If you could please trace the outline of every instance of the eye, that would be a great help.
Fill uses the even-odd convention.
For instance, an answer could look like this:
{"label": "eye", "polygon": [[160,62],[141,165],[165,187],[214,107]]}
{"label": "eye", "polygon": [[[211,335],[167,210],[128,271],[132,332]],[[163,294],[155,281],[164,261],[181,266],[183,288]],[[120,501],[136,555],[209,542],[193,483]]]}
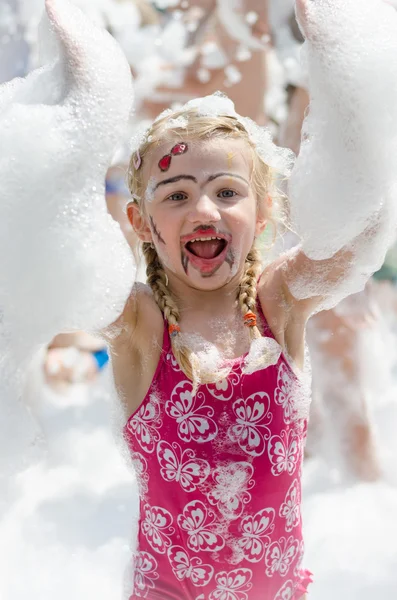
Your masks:
{"label": "eye", "polygon": [[230,189],[223,189],[218,193],[218,197],[223,198],[232,198],[237,195],[235,191]]}
{"label": "eye", "polygon": [[177,192],[167,197],[167,200],[176,201],[176,202],[185,200],[188,198],[186,194],[182,192]]}

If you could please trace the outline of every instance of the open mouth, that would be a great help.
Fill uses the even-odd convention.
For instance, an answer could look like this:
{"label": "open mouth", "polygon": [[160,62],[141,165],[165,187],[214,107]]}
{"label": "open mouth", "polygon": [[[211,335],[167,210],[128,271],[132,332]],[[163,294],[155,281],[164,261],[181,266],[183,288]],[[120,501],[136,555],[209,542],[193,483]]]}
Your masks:
{"label": "open mouth", "polygon": [[210,230],[203,228],[193,233],[188,235],[181,239],[182,245],[182,262],[185,272],[187,273],[189,265],[200,272],[202,276],[208,277],[214,274],[228,258],[229,248],[232,238],[229,234],[218,233],[215,229]]}
{"label": "open mouth", "polygon": [[185,248],[192,254],[196,257],[203,259],[210,260],[216,258],[222,254],[225,249],[227,245],[227,241],[223,238],[214,236],[202,237],[190,241],[185,244]]}

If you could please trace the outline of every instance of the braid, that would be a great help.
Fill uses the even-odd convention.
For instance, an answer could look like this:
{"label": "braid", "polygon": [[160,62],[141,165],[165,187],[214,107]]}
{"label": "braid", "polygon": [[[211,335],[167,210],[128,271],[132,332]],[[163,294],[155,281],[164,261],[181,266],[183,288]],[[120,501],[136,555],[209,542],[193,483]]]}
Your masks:
{"label": "braid", "polygon": [[[252,247],[245,261],[245,271],[241,282],[239,288],[238,302],[243,316],[250,312],[256,314],[257,290],[257,282],[261,269],[261,261],[259,249]],[[256,325],[249,328],[251,340],[256,339],[261,337],[261,333]]]}
{"label": "braid", "polygon": [[177,325],[180,319],[180,315],[178,307],[172,295],[167,287],[165,273],[162,265],[158,257],[157,250],[148,243],[143,243],[143,251],[147,266],[146,272],[148,284],[149,284],[153,292],[154,296],[156,302],[169,324]]}
{"label": "braid", "polygon": [[[155,300],[167,321],[171,325],[179,325],[180,315],[179,309],[175,301],[166,284],[166,279],[164,270],[157,253],[156,249],[149,243],[143,243],[143,252],[147,266],[146,272],[147,276],[147,280],[153,292]],[[185,374],[193,383],[193,396],[198,388],[199,383],[209,383],[213,381],[204,381],[200,375],[199,362],[198,357],[190,350],[186,347],[180,344],[180,341],[171,336],[171,343],[175,357],[181,369]]]}

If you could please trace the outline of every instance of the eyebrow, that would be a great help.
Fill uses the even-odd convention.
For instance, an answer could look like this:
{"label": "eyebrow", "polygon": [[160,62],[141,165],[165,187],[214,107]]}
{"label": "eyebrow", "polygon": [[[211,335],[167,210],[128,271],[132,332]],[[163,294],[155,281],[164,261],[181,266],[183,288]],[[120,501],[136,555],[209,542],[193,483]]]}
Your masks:
{"label": "eyebrow", "polygon": [[[171,183],[175,183],[182,180],[189,180],[198,183],[197,179],[194,176],[182,174],[182,175],[175,176],[171,178],[166,179],[156,184],[155,191],[162,185],[166,185]],[[205,183],[211,182],[218,178],[226,176],[232,178],[237,178],[243,181],[248,185],[250,184],[245,178],[237,174],[225,172],[222,172],[209,176]]]}
{"label": "eyebrow", "polygon": [[207,182],[210,182],[220,177],[226,176],[227,177],[233,178],[237,178],[243,181],[249,186],[249,182],[243,177],[237,174],[233,173],[226,172],[222,172],[210,176],[207,180]]}
{"label": "eyebrow", "polygon": [[156,185],[155,190],[157,190],[159,186],[177,182],[185,179],[186,180],[190,180],[196,183],[197,183],[197,179],[193,176],[189,175],[179,175],[171,178],[166,179],[162,181],[161,181]]}

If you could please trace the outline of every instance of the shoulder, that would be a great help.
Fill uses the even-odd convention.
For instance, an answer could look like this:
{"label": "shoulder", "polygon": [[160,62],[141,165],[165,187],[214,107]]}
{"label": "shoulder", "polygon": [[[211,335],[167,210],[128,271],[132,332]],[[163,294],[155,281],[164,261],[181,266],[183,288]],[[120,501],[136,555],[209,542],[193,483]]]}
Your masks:
{"label": "shoulder", "polygon": [[133,287],[124,307],[123,311],[117,320],[102,333],[113,350],[121,346],[126,346],[131,350],[144,350],[147,340],[153,341],[153,336],[162,340],[164,323],[162,314],[154,299],[152,291],[148,285],[140,283],[136,283]]}
{"label": "shoulder", "polygon": [[284,348],[284,334],[289,312],[288,299],[284,285],[282,269],[284,264],[284,257],[280,257],[267,266],[264,270],[260,278],[258,285],[258,298],[261,305],[262,311],[273,334],[280,345]]}
{"label": "shoulder", "polygon": [[278,258],[264,269],[258,285],[258,297],[264,315],[271,330],[277,341],[299,367],[303,367],[305,330],[309,312],[304,302],[298,302],[291,293],[287,284],[289,271],[294,268],[294,262],[291,255],[287,253]]}

